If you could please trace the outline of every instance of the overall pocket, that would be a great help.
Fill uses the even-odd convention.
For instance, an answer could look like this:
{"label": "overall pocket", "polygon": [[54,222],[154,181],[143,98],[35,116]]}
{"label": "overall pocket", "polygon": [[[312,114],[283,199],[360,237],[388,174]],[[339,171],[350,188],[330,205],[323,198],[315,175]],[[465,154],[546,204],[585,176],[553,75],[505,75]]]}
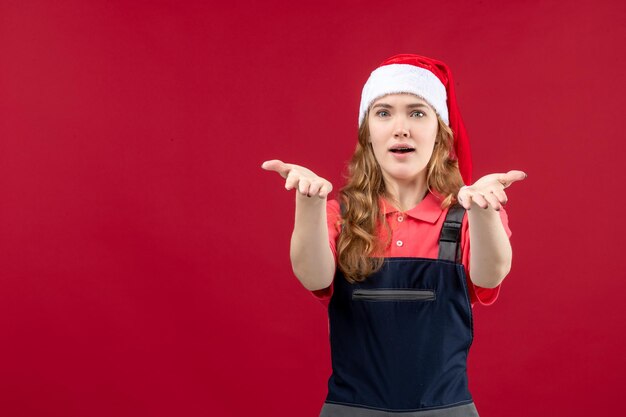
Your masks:
{"label": "overall pocket", "polygon": [[412,289],[408,288],[406,289],[355,289],[352,294],[352,300],[375,301],[431,301],[435,300],[435,290]]}

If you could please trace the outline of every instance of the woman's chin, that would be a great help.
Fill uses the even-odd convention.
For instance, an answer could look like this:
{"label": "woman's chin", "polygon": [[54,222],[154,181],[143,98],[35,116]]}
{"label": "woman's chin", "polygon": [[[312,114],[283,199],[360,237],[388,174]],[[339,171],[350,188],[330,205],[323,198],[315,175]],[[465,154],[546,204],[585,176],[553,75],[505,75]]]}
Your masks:
{"label": "woman's chin", "polygon": [[421,171],[401,169],[403,170],[396,170],[388,171],[389,178],[396,181],[401,181],[403,182],[416,180],[419,178]]}
{"label": "woman's chin", "polygon": [[418,178],[421,174],[425,174],[425,169],[415,169],[415,167],[397,167],[397,166],[387,171],[387,173],[391,178],[402,181],[406,181]]}

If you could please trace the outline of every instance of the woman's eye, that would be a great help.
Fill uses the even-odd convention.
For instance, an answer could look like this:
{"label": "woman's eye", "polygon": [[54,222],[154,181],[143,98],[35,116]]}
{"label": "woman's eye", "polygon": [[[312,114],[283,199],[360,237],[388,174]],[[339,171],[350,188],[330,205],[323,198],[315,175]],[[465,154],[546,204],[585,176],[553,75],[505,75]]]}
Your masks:
{"label": "woman's eye", "polygon": [[411,113],[412,116],[415,115],[420,118],[425,116],[425,113],[422,111],[415,111]]}
{"label": "woman's eye", "polygon": [[388,112],[384,110],[381,110],[376,113],[376,114],[381,117],[384,117],[388,115]]}

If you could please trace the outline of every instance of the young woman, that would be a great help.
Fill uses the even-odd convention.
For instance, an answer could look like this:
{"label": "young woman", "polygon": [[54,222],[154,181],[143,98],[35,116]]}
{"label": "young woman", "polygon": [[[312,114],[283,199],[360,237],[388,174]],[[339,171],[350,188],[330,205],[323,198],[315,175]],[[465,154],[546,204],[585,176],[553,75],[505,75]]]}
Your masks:
{"label": "young woman", "polygon": [[511,234],[503,206],[508,201],[504,189],[514,182],[527,178],[522,170],[484,176],[471,185],[471,163],[467,135],[457,108],[451,71],[443,62],[417,55],[403,54],[389,58],[373,71],[363,89],[359,117],[358,143],[350,164],[347,183],[340,191],[339,199],[326,201],[333,185],[306,168],[276,160],[263,162],[262,168],[277,172],[286,179],[285,188],[297,190],[295,225],[291,243],[291,259],[294,273],[306,288],[328,306],[332,366],[333,370],[321,416],[387,416],[396,414],[409,417],[479,416],[467,387],[466,360],[473,337],[472,307],[475,302],[490,305],[497,297],[501,283],[510,270],[512,254],[509,238]]}

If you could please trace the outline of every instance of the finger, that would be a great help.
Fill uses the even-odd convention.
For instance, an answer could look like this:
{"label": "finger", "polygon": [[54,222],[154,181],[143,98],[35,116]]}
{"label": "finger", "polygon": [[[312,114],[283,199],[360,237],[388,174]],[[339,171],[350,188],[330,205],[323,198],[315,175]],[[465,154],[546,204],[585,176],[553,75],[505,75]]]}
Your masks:
{"label": "finger", "polygon": [[298,172],[294,170],[292,170],[288,175],[285,184],[285,189],[290,190],[298,187],[298,184],[300,180],[300,176]]}
{"label": "finger", "polygon": [[504,190],[502,189],[496,189],[491,191],[497,198],[499,202],[503,205],[506,205],[508,198]]}
{"label": "finger", "polygon": [[481,194],[477,192],[471,192],[470,195],[473,202],[480,207],[484,209],[488,208],[489,205],[485,199],[485,197]]}
{"label": "finger", "polygon": [[458,202],[467,210],[471,210],[472,201],[469,186],[463,186],[459,191],[457,198]]}
{"label": "finger", "polygon": [[499,211],[502,207],[498,199],[494,194],[492,190],[484,195],[485,200],[487,201],[489,205],[495,209],[497,211]]}
{"label": "finger", "polygon": [[287,176],[292,168],[291,164],[287,164],[279,160],[270,160],[266,161],[262,164],[262,168],[266,170],[278,172],[283,178],[287,178]]}
{"label": "finger", "polygon": [[528,176],[525,172],[517,170],[511,170],[505,174],[501,174],[497,180],[506,188],[512,184],[513,182],[518,181],[524,180]]}
{"label": "finger", "polygon": [[469,197],[467,193],[460,193],[456,196],[458,201],[464,209],[469,210],[471,207],[471,200]]}
{"label": "finger", "polygon": [[312,196],[316,195],[319,196],[319,195],[326,184],[329,182],[322,178],[321,178],[317,180],[316,180],[311,183],[311,187],[309,189],[309,194]]}
{"label": "finger", "polygon": [[313,196],[318,194],[324,183],[322,180],[317,180],[312,182],[310,187],[309,190],[309,195]]}
{"label": "finger", "polygon": [[319,195],[320,198],[325,198],[329,195],[332,190],[332,185],[328,182],[324,184],[320,190]]}
{"label": "finger", "polygon": [[309,180],[305,178],[301,178],[298,185],[298,191],[303,195],[305,195],[310,196],[309,192],[309,188],[311,184]]}

